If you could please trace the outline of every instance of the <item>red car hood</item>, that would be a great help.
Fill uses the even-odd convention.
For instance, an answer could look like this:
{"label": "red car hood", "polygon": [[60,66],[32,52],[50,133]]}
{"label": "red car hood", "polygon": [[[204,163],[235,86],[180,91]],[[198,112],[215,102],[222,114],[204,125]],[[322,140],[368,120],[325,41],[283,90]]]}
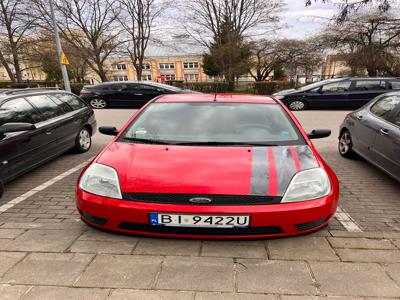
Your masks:
{"label": "red car hood", "polygon": [[115,168],[119,175],[122,193],[164,193],[197,194],[246,195],[283,196],[293,176],[301,170],[317,167],[318,163],[310,148],[306,145],[292,146],[262,147],[210,147],[188,146],[173,146],[142,144],[135,144],[115,142],[110,145],[96,161]]}

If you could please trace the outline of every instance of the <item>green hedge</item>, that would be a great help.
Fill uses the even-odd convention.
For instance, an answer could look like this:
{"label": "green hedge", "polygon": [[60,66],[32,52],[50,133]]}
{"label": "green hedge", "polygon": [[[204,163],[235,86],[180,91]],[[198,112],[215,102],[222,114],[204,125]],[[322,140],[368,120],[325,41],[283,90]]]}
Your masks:
{"label": "green hedge", "polygon": [[245,92],[249,93],[265,95],[270,95],[274,93],[278,92],[282,90],[294,88],[294,83],[285,81],[276,81],[272,82],[258,82],[250,83],[246,85]]}
{"label": "green hedge", "polygon": [[224,93],[229,92],[229,84],[225,82],[195,82],[191,83],[187,82],[186,83],[176,84],[176,86],[186,89],[188,89],[204,93]]}

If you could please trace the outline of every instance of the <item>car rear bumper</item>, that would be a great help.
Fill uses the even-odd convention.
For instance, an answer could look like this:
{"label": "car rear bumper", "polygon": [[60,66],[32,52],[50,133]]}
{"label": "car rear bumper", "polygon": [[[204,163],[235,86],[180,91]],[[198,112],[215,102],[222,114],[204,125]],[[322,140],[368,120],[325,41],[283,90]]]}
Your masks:
{"label": "car rear bumper", "polygon": [[[79,189],[76,193],[78,211],[85,222],[92,226],[105,230],[139,235],[205,239],[260,238],[279,237],[304,234],[315,231],[327,225],[334,214],[337,206],[337,196],[333,193],[325,197],[315,200],[297,203],[262,205],[219,206],[193,205],[180,205],[160,204],[137,202],[107,198],[90,194]],[[250,215],[250,228],[204,228],[161,226],[150,225],[149,213],[159,212],[203,214],[237,214],[241,215],[246,214]]]}

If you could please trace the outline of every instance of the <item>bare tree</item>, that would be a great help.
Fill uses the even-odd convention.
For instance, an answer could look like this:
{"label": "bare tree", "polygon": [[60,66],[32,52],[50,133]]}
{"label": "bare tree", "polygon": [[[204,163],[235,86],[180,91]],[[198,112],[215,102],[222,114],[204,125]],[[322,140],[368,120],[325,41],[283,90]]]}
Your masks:
{"label": "bare tree", "polygon": [[[118,0],[56,0],[55,6],[56,17],[62,38],[79,50],[80,55],[86,59],[89,66],[100,78],[102,82],[107,81],[107,74],[106,59],[115,52],[118,47],[124,42],[120,40],[121,30],[118,25],[117,18],[120,12],[120,6]],[[43,27],[49,30],[51,27],[51,20],[47,4],[47,0],[33,0],[39,12]]]}
{"label": "bare tree", "polygon": [[289,39],[283,39],[279,40],[265,40],[254,42],[252,44],[252,57],[249,72],[252,77],[257,81],[265,81],[272,71],[283,68],[292,70],[296,74],[296,69],[300,67],[306,71],[304,72],[308,75],[312,74],[315,68],[321,64],[324,49],[322,45],[313,42],[312,39],[303,40]]}
{"label": "bare tree", "polygon": [[22,82],[22,74],[23,68],[22,63],[23,57],[23,48],[25,43],[27,43],[27,36],[33,27],[34,18],[30,17],[27,13],[25,13],[28,8],[25,1],[19,0],[0,0],[0,62],[4,67],[8,75],[13,83],[18,82],[18,83]]}
{"label": "bare tree", "polygon": [[272,32],[271,25],[277,22],[279,18],[277,14],[283,6],[280,1],[270,0],[199,0],[195,1],[191,1],[187,4],[188,12],[187,19],[191,21],[186,23],[186,29],[193,38],[205,45],[209,47],[215,37],[221,36],[222,28],[228,24],[231,26],[236,35],[242,38],[248,37],[252,35],[260,35],[266,32]]}
{"label": "bare tree", "polygon": [[370,13],[355,14],[340,24],[332,24],[328,26],[321,38],[332,48],[341,52],[347,59],[347,63],[353,70],[360,69],[367,69],[369,76],[375,76],[382,72],[387,72],[393,55],[400,49],[400,19],[391,16],[388,14],[375,12]]}
{"label": "bare tree", "polygon": [[147,48],[155,19],[159,16],[163,8],[161,1],[151,0],[119,0],[122,9],[118,19],[119,22],[128,37],[126,50],[136,71],[137,79],[141,80],[142,77],[143,63],[145,56],[145,52]]}
{"label": "bare tree", "polygon": [[[387,12],[392,6],[392,4],[398,3],[398,0],[342,0],[337,4],[339,4],[340,10],[339,14],[336,19],[340,23],[347,19],[349,15],[362,9],[366,7],[366,5],[377,4],[379,11],[383,12]],[[328,0],[305,0],[306,7],[312,5],[312,2],[316,2],[320,1],[324,3],[331,2]]]}

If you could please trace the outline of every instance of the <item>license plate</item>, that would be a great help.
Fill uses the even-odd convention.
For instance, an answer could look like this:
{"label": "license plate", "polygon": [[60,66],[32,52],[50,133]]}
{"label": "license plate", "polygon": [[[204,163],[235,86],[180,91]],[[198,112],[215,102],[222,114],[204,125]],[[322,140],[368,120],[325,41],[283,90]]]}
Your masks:
{"label": "license plate", "polygon": [[150,225],[167,226],[197,227],[213,227],[224,228],[245,227],[249,227],[250,217],[249,215],[206,215],[184,214],[154,213],[150,213]]}

